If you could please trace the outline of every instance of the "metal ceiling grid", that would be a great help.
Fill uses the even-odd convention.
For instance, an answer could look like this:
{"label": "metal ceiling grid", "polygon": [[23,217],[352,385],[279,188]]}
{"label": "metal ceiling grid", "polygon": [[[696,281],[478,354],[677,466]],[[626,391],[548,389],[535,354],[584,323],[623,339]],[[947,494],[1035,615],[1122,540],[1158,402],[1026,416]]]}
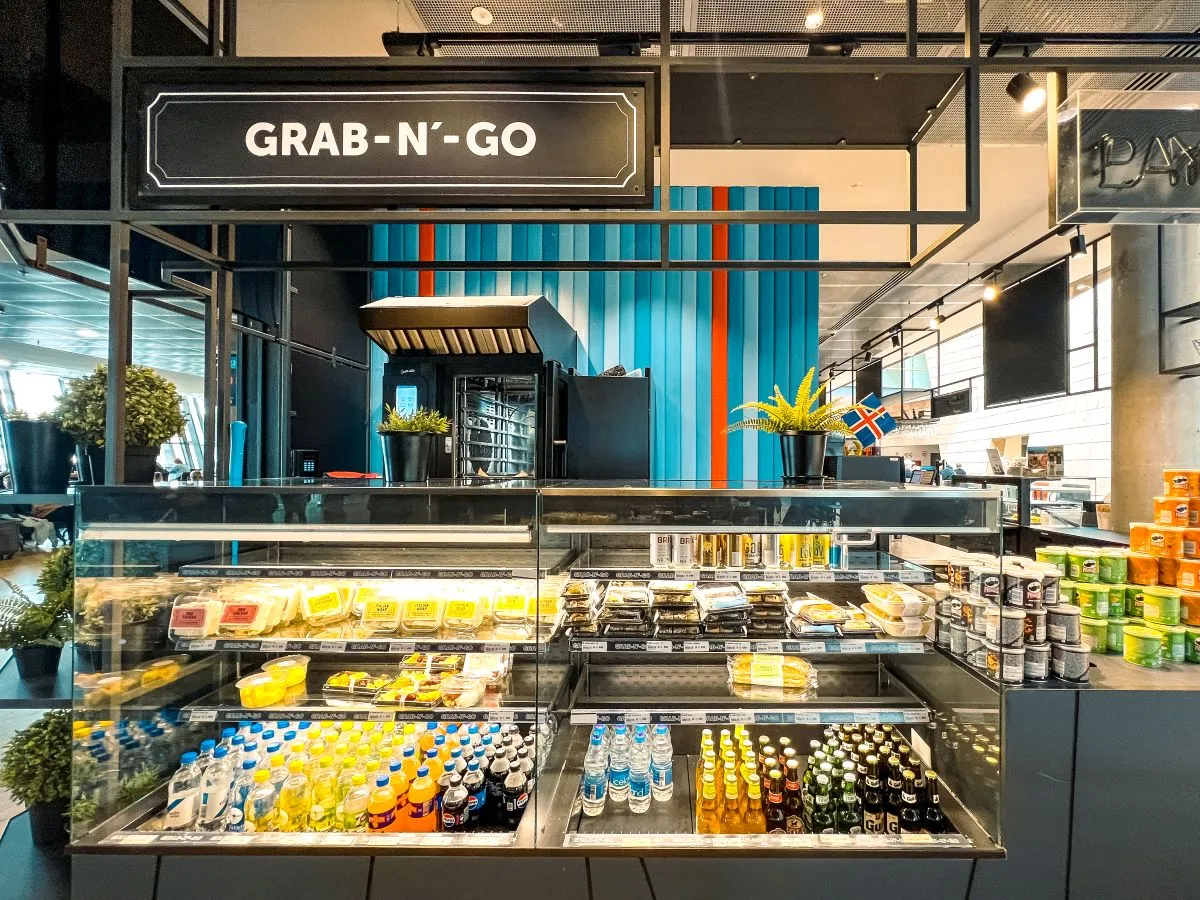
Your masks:
{"label": "metal ceiling grid", "polygon": [[1193,31],[1200,27],[1200,3],[1194,0],[1081,0],[985,0],[981,6],[981,30],[1004,30],[1034,32],[1088,32]]}
{"label": "metal ceiling grid", "polygon": [[[805,32],[804,21],[807,13],[819,8],[825,15],[820,32],[831,34],[849,34],[866,31],[903,31],[906,25],[907,7],[903,0],[806,0],[794,3],[765,3],[760,0],[701,0],[697,19],[698,31],[726,31],[749,30]],[[963,3],[950,0],[929,0],[918,4],[918,22],[921,29],[945,31],[958,29],[963,17]]]}

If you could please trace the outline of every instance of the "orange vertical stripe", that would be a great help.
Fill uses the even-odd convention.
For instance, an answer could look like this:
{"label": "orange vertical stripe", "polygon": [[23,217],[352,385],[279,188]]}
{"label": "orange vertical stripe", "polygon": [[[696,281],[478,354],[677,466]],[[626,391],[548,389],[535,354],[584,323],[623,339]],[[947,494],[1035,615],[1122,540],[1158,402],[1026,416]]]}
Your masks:
{"label": "orange vertical stripe", "polygon": [[[431,223],[423,223],[418,225],[419,233],[419,261],[431,261],[435,259],[435,226]],[[430,270],[420,270],[419,275],[419,296],[430,297],[434,295],[434,272]]]}
{"label": "orange vertical stripe", "polygon": [[[711,342],[711,405],[712,425],[711,480],[724,482],[728,477],[728,436],[723,433],[728,420],[728,271],[713,271],[712,288]],[[728,260],[728,224],[714,223],[712,239],[712,260]],[[712,210],[728,210],[728,187],[714,187],[712,191]]]}

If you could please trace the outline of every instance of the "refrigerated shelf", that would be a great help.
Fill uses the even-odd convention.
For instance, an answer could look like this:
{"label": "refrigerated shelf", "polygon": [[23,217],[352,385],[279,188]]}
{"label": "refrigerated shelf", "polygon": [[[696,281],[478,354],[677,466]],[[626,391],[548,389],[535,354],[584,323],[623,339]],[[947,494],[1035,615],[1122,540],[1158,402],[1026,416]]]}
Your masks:
{"label": "refrigerated shelf", "polygon": [[572,562],[569,575],[577,579],[648,581],[653,580],[679,580],[701,582],[740,582],[777,581],[818,584],[895,583],[927,584],[936,581],[931,570],[884,552],[869,550],[843,550],[845,562],[830,568],[781,568],[749,567],[695,568],[651,567],[648,550],[591,550]]}

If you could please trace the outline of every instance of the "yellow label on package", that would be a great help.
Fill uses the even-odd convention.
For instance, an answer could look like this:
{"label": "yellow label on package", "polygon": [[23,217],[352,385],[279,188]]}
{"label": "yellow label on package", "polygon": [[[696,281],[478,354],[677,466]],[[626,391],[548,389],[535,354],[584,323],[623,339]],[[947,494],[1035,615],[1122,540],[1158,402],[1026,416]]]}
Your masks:
{"label": "yellow label on package", "polygon": [[507,613],[526,613],[527,598],[523,595],[519,594],[507,594],[501,596],[496,599],[493,609],[494,612]]}
{"label": "yellow label on package", "polygon": [[559,598],[551,596],[544,596],[539,598],[537,606],[537,611],[539,618],[546,620],[551,620],[558,615],[559,609]]}
{"label": "yellow label on package", "polygon": [[341,599],[339,594],[332,591],[328,593],[307,597],[307,605],[311,615],[315,615],[330,612],[341,608]]}
{"label": "yellow label on package", "polygon": [[404,615],[405,619],[431,619],[436,617],[437,604],[437,600],[409,600],[405,602]]}
{"label": "yellow label on package", "polygon": [[400,604],[395,600],[374,600],[364,603],[362,610],[362,622],[367,623],[388,623],[396,621]]}
{"label": "yellow label on package", "polygon": [[753,654],[751,659],[750,672],[751,684],[782,687],[784,682],[783,663],[783,657],[769,654]]}
{"label": "yellow label on package", "polygon": [[449,620],[469,620],[474,619],[477,613],[478,605],[478,601],[474,600],[452,600],[447,603],[445,618]]}

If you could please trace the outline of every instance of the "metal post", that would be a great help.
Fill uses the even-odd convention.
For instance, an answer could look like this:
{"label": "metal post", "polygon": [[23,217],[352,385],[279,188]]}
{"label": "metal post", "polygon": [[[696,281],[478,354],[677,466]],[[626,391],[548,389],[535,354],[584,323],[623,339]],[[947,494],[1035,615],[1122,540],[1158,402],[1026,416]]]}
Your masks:
{"label": "metal post", "polygon": [[[232,315],[233,274],[231,269],[225,268],[213,273],[213,302],[208,306],[205,333],[205,423],[204,476],[206,480],[219,480],[227,461],[226,442],[231,412],[231,356],[233,344]],[[215,253],[229,261],[235,257],[235,237],[234,226],[215,226],[213,235]]]}
{"label": "metal post", "polygon": [[[910,211],[915,212],[919,205],[918,192],[918,142],[911,142],[906,149],[907,173]],[[911,222],[908,226],[908,255],[910,263],[916,258],[919,252],[919,243],[918,226]]]}
{"label": "metal post", "polygon": [[906,41],[906,55],[915,58],[918,54],[917,50],[919,25],[918,0],[907,0]]}
{"label": "metal post", "polygon": [[[671,211],[671,179],[670,170],[671,136],[670,118],[671,112],[671,0],[660,0],[660,61],[658,85],[659,93],[659,159],[660,211]],[[665,267],[670,255],[670,225],[659,224],[660,263]],[[653,173],[647,173],[651,178]]]}
{"label": "metal post", "polygon": [[222,23],[224,55],[230,57],[237,56],[236,43],[237,19],[237,0],[224,0],[222,12]]}
{"label": "metal post", "polygon": [[221,47],[220,30],[222,18],[222,0],[208,0],[208,22],[207,20],[209,53],[212,57],[221,56]]}
{"label": "metal post", "polygon": [[971,224],[978,223],[980,214],[981,196],[980,124],[980,59],[979,54],[980,32],[980,0],[966,0],[965,38],[966,42],[965,53],[968,68],[966,72],[965,113],[964,117],[965,129],[966,208]]}
{"label": "metal post", "polygon": [[1046,78],[1047,161],[1048,169],[1047,177],[1048,195],[1048,215],[1049,227],[1053,228],[1058,225],[1058,169],[1059,143],[1056,110],[1066,98],[1068,87],[1067,71],[1061,69],[1048,72]]}
{"label": "metal post", "polygon": [[132,310],[129,292],[129,267],[130,227],[128,222],[117,222],[110,226],[108,361],[105,438],[105,483],[120,484],[125,481],[126,371],[131,355]]}
{"label": "metal post", "polygon": [[125,130],[124,113],[124,64],[132,55],[132,0],[112,0],[112,31],[110,85],[111,108],[110,119],[110,209],[124,208],[124,155],[123,151]]}

